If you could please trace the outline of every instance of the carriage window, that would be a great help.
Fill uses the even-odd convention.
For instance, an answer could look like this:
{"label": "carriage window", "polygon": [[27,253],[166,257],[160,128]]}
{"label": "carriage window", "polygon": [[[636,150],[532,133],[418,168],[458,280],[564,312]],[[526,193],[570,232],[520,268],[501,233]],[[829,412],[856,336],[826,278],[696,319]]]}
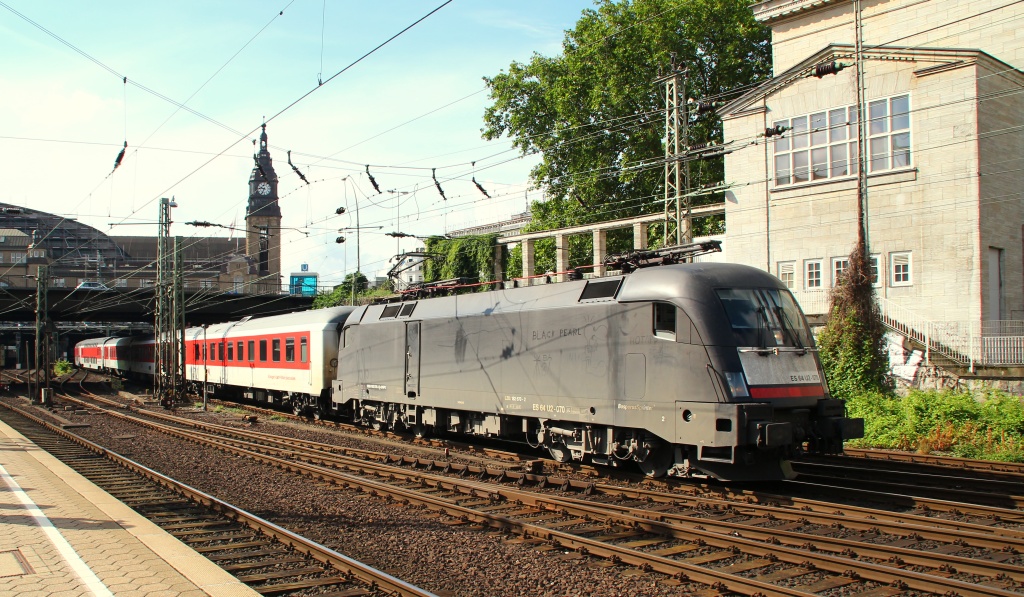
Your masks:
{"label": "carriage window", "polygon": [[202,346],[202,360],[205,362],[207,359],[207,347],[204,343]]}
{"label": "carriage window", "polygon": [[208,352],[204,356],[204,360],[215,360],[216,358],[215,347],[215,343],[208,343]]}
{"label": "carriage window", "polygon": [[301,362],[306,363],[308,360],[308,343],[306,337],[300,337],[300,358]]}
{"label": "carriage window", "polygon": [[272,339],[272,361],[277,362],[281,361],[281,343],[280,339]]}
{"label": "carriage window", "polygon": [[198,362],[200,359],[200,346],[197,342],[194,345],[194,360]]}
{"label": "carriage window", "polygon": [[286,338],[285,343],[285,362],[295,362],[295,342],[294,338]]}
{"label": "carriage window", "polygon": [[671,340],[675,340],[676,334],[676,306],[666,303],[654,303],[654,336]]}
{"label": "carriage window", "polygon": [[221,361],[225,360],[226,354],[225,347],[223,342],[219,342],[218,345],[218,360],[222,360]]}
{"label": "carriage window", "polygon": [[267,340],[260,340],[260,354],[259,358],[261,362],[267,362]]}
{"label": "carriage window", "polygon": [[251,340],[247,342],[247,350],[248,358],[249,362],[255,362],[255,341]]}
{"label": "carriage window", "polygon": [[238,361],[242,361],[244,360],[243,353],[243,342],[238,340],[237,345],[237,350],[236,348],[237,355],[237,359]]}
{"label": "carriage window", "polygon": [[233,345],[230,341],[227,344],[227,360],[229,361],[233,361],[234,359],[234,354]]}

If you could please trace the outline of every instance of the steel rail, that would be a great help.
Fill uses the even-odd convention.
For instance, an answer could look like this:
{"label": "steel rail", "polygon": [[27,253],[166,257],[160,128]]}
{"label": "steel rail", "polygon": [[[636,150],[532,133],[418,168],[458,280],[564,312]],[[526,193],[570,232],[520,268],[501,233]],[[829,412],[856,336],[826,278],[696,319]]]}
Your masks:
{"label": "steel rail", "polygon": [[147,478],[157,484],[179,493],[187,498],[219,512],[275,539],[369,586],[374,590],[380,590],[396,596],[419,597],[437,597],[434,593],[424,590],[288,530],[199,490],[179,482],[64,429],[58,427],[30,413],[1,402],[2,406],[27,418],[46,429]]}
{"label": "steel rail", "polygon": [[[528,504],[541,510],[560,510],[565,513],[599,519],[605,518],[607,522],[641,529],[664,536],[691,540],[696,536],[708,544],[723,549],[741,548],[744,553],[773,557],[793,565],[811,561],[820,569],[847,575],[854,573],[860,578],[885,583],[902,583],[913,589],[931,591],[938,587],[964,595],[1011,595],[1015,593],[942,577],[783,546],[778,542],[769,542],[772,536],[799,537],[796,533],[786,533],[761,530],[753,531],[752,527],[702,520],[693,522],[684,527],[623,512],[609,517],[605,505],[572,502],[525,492],[435,477],[428,481],[435,487],[454,490],[459,484],[464,495],[488,496],[493,502],[498,495],[510,502]],[[287,470],[300,471],[320,479],[367,485],[374,491],[400,495],[404,499],[412,499],[408,490],[341,472],[336,469],[266,454],[262,450],[288,453],[291,447],[277,448],[259,445],[255,450],[234,445],[238,440],[224,442],[222,438],[206,437],[118,413],[113,414],[192,441],[205,441],[222,449],[256,458]],[[992,576],[1003,574],[1018,579],[1023,578],[1018,567],[1000,564],[990,565],[974,564],[967,558],[953,556],[928,558],[900,548],[815,537],[821,543],[831,543],[846,556],[854,556],[854,546],[869,557],[890,558],[895,562],[938,567],[953,566],[960,570],[983,573]],[[347,465],[374,469],[370,474],[402,477],[404,481],[427,481],[423,475],[411,476],[389,471],[392,467],[359,461]],[[763,540],[748,539],[736,536],[740,529]],[[707,525],[725,529],[717,533],[706,530]],[[345,457],[329,454],[330,458],[349,460]],[[562,542],[564,533],[558,532],[557,539]],[[577,540],[592,540],[569,534]],[[450,500],[443,500],[444,504],[453,505]],[[329,461],[325,466],[338,466]],[[530,523],[515,521],[525,526]],[[499,517],[506,521],[515,519]],[[547,532],[554,532],[541,526]]]}
{"label": "steel rail", "polygon": [[972,459],[932,454],[922,454],[890,450],[847,448],[843,451],[845,458],[857,458],[867,460],[876,460],[881,462],[908,463],[941,466],[966,471],[995,472],[1013,475],[1024,479],[1024,463],[1008,462],[989,460]]}

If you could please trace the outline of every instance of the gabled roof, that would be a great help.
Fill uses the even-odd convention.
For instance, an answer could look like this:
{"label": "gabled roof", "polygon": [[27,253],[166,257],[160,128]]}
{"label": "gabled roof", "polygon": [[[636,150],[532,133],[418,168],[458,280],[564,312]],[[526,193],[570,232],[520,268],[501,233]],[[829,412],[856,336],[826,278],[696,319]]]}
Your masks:
{"label": "gabled roof", "polygon": [[[722,107],[717,113],[724,119],[740,114],[748,109],[755,103],[788,87],[796,81],[813,75],[814,66],[835,60],[849,65],[854,64],[855,48],[851,44],[830,44],[777,76],[761,84]],[[912,62],[920,60],[936,63],[946,62],[950,65],[973,63],[980,59],[999,63],[1009,70],[1016,70],[1013,66],[999,60],[980,50],[973,49],[930,48],[885,46],[884,48],[872,48],[863,50],[865,61]]]}

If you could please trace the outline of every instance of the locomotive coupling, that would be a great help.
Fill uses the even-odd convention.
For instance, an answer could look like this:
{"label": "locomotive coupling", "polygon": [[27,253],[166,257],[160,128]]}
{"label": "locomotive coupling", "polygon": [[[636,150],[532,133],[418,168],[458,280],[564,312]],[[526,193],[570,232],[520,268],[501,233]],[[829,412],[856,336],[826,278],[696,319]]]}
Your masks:
{"label": "locomotive coupling", "polygon": [[755,431],[756,435],[756,445],[760,448],[769,448],[787,446],[793,442],[793,431],[792,424],[788,422],[757,422]]}

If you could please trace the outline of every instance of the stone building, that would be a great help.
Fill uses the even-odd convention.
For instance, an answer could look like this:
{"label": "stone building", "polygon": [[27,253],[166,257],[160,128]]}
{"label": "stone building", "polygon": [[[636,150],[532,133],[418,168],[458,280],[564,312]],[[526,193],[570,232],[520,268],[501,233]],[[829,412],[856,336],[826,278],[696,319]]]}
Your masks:
{"label": "stone building", "polygon": [[[870,257],[884,319],[889,326],[960,362],[1023,363],[1024,355],[1006,353],[1007,337],[1024,336],[1024,212],[1022,208],[1024,141],[1024,45],[1018,24],[1024,5],[992,1],[918,0],[866,0],[862,1],[863,83],[867,122],[864,141],[868,187],[865,217]],[[755,17],[772,28],[774,77],[718,110],[733,151],[726,158],[726,181],[732,185],[725,202],[730,260],[769,270],[787,283],[809,315],[827,312],[827,292],[847,265],[858,231],[857,161],[858,131],[855,5],[848,0],[769,0],[753,6]],[[840,72],[815,77],[815,67],[836,62]],[[785,127],[782,135],[766,136],[766,128]]]}

